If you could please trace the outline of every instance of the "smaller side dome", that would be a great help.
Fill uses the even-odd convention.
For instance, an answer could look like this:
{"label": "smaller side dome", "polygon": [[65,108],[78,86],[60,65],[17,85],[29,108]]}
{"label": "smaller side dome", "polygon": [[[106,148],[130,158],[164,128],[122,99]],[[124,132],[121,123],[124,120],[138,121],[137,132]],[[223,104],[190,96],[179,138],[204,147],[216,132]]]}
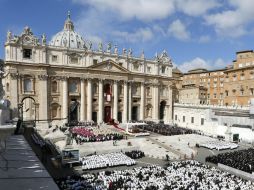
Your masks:
{"label": "smaller side dome", "polygon": [[49,44],[49,45],[53,46],[70,48],[77,49],[81,49],[86,48],[85,43],[81,35],[80,35],[74,31],[74,25],[70,18],[70,12],[68,12],[68,16],[64,24],[64,26],[63,30],[59,32],[55,35],[53,37]]}

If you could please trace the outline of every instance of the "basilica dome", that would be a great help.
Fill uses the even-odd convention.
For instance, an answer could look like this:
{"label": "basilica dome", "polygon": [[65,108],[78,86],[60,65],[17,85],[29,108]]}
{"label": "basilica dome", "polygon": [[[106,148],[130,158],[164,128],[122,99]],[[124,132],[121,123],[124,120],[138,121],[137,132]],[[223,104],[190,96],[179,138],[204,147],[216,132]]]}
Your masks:
{"label": "basilica dome", "polygon": [[52,40],[49,43],[49,45],[53,46],[62,47],[68,48],[81,49],[85,48],[85,42],[82,37],[82,36],[75,32],[74,29],[74,25],[70,18],[70,13],[68,13],[68,17],[65,22],[64,25],[64,29],[53,36]]}

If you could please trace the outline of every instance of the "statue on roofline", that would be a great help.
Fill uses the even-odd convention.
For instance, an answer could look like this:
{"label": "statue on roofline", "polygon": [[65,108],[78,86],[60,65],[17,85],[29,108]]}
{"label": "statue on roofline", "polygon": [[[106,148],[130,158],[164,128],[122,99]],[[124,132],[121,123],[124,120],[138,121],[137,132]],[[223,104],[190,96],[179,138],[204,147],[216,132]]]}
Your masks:
{"label": "statue on roofline", "polygon": [[44,34],[42,34],[42,45],[46,45],[46,35]]}
{"label": "statue on roofline", "polygon": [[108,53],[112,51],[111,50],[112,45],[110,41],[107,45],[107,51]]}
{"label": "statue on roofline", "polygon": [[12,33],[13,32],[9,31],[7,33],[7,42],[11,42],[12,38]]}
{"label": "statue on roofline", "polygon": [[114,47],[114,54],[118,54],[118,46],[116,44]]}
{"label": "statue on roofline", "polygon": [[101,53],[103,50],[103,45],[101,41],[98,45],[98,49]]}

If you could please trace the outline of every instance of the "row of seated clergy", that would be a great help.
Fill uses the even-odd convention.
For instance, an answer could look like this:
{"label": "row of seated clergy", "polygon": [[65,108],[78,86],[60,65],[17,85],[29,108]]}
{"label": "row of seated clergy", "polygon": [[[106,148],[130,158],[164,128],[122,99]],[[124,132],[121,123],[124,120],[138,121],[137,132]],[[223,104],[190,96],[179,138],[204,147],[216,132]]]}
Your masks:
{"label": "row of seated clergy", "polygon": [[163,189],[178,190],[183,189],[194,190],[198,189],[209,190],[252,190],[254,186],[253,182],[245,180],[241,178],[223,171],[216,169],[193,160],[188,160],[186,161],[170,162],[166,169],[156,165],[151,165],[124,170],[102,171],[96,174],[91,174],[91,173],[80,176],[65,178],[56,180],[57,184],[64,189],[84,189],[89,186],[92,189],[102,190],[107,189],[111,190],[116,189],[133,189],[137,190],[146,189]]}

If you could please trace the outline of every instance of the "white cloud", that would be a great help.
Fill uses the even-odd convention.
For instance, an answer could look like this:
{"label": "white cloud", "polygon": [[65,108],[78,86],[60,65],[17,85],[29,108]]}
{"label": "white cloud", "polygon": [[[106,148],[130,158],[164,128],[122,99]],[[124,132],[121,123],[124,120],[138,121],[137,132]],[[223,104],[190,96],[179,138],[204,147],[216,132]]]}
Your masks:
{"label": "white cloud", "polygon": [[223,36],[236,37],[238,37],[248,33],[246,28],[250,22],[254,21],[254,13],[253,9],[254,5],[254,1],[252,0],[228,0],[228,3],[231,8],[230,10],[224,10],[219,13],[208,15],[205,18],[207,24],[210,25],[214,26],[216,33]]}
{"label": "white cloud", "polygon": [[170,24],[168,30],[168,34],[176,38],[177,39],[184,41],[188,40],[190,38],[190,34],[185,25],[178,19],[179,20],[176,20]]}
{"label": "white cloud", "polygon": [[217,7],[221,5],[215,0],[177,0],[176,2],[177,8],[180,12],[181,11],[187,15],[192,16],[198,16],[203,15],[208,12],[208,11]]}
{"label": "white cloud", "polygon": [[133,43],[140,42],[145,42],[151,40],[153,37],[154,36],[152,30],[148,28],[140,28],[134,32],[130,33],[132,32],[122,31],[114,31],[113,34],[115,37],[119,37],[123,39],[125,39],[125,41]]}
{"label": "white cloud", "polygon": [[211,41],[211,37],[207,35],[202,35],[204,36],[200,36],[199,41],[198,39],[199,43],[207,43]]}
{"label": "white cloud", "polygon": [[214,61],[206,60],[203,59],[199,57],[197,57],[192,60],[181,63],[183,64],[178,65],[178,68],[183,72],[188,72],[190,70],[199,68],[203,68],[209,70],[217,69],[221,69],[225,67],[225,65],[226,67],[228,62],[225,62],[223,59],[219,58]]}
{"label": "white cloud", "polygon": [[122,1],[116,0],[73,0],[73,2],[91,6],[101,12],[106,12],[104,13],[109,14],[109,10],[112,13],[116,13],[116,15],[120,16],[121,19],[125,20],[129,20],[135,18],[142,21],[151,21],[165,18],[174,13],[175,9],[174,0],[120,0]]}

